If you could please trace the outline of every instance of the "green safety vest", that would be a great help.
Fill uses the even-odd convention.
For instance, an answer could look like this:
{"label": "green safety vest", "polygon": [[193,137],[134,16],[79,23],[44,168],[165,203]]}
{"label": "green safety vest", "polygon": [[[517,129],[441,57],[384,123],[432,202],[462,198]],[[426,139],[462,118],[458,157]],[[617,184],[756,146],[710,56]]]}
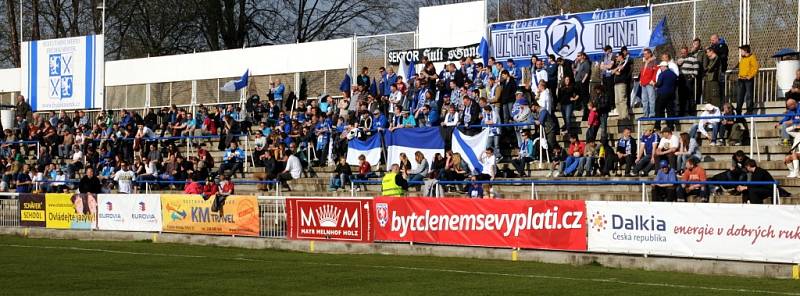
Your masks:
{"label": "green safety vest", "polygon": [[403,195],[403,188],[396,184],[395,179],[398,173],[387,173],[382,180],[382,196],[396,196],[398,197]]}

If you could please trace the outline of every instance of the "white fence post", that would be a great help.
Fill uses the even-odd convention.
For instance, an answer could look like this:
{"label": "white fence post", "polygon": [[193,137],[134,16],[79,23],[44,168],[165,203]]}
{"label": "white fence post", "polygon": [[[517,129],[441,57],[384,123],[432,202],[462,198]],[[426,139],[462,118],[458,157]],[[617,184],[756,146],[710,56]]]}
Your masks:
{"label": "white fence post", "polygon": [[642,202],[646,202],[647,201],[646,190],[646,184],[644,182],[641,184],[642,190]]}
{"label": "white fence post", "polygon": [[780,204],[779,193],[777,184],[773,184],[773,205],[777,205]]}

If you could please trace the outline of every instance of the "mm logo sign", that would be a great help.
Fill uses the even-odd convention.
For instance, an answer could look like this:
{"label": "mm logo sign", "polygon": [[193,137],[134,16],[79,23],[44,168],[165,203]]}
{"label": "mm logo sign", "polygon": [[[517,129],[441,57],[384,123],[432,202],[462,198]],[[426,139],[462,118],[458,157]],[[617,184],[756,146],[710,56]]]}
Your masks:
{"label": "mm logo sign", "polygon": [[333,240],[346,241],[369,242],[373,240],[372,230],[369,222],[372,204],[372,200],[360,200],[354,199],[348,200],[316,199],[287,199],[287,216],[289,239]]}

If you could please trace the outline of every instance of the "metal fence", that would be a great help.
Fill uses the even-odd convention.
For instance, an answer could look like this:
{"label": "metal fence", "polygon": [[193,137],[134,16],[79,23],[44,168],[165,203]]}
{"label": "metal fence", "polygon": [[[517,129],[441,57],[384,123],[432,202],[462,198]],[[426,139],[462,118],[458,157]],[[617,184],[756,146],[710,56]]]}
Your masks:
{"label": "metal fence", "polygon": [[260,221],[260,237],[279,238],[286,238],[286,220],[285,197],[273,197],[259,196],[258,199],[259,203]]}
{"label": "metal fence", "polygon": [[0,227],[15,227],[19,226],[20,214],[19,201],[16,194],[12,193],[0,193]]}

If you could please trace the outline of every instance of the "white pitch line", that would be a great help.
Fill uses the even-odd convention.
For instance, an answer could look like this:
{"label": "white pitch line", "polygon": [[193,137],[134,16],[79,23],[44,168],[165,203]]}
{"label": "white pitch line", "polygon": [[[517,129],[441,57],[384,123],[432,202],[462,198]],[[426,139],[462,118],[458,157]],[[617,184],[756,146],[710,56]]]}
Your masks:
{"label": "white pitch line", "polygon": [[[331,263],[309,262],[293,262],[297,264],[323,266],[350,267],[403,270],[433,272],[506,277],[543,279],[618,284],[636,286],[644,286],[668,288],[681,289],[691,289],[724,292],[746,293],[751,294],[785,295],[800,296],[800,293],[746,289],[724,288],[673,284],[626,281],[614,279],[581,278],[529,274],[518,274],[504,273],[432,268],[400,266],[372,265]],[[67,250],[132,255],[157,256],[170,257],[193,258],[224,260],[230,260],[254,262],[274,263],[278,261],[241,257],[217,257],[197,255],[172,254],[162,253],[137,252],[90,248],[67,247],[51,246],[41,246],[10,244],[0,244],[0,247],[11,247],[22,248]]]}

